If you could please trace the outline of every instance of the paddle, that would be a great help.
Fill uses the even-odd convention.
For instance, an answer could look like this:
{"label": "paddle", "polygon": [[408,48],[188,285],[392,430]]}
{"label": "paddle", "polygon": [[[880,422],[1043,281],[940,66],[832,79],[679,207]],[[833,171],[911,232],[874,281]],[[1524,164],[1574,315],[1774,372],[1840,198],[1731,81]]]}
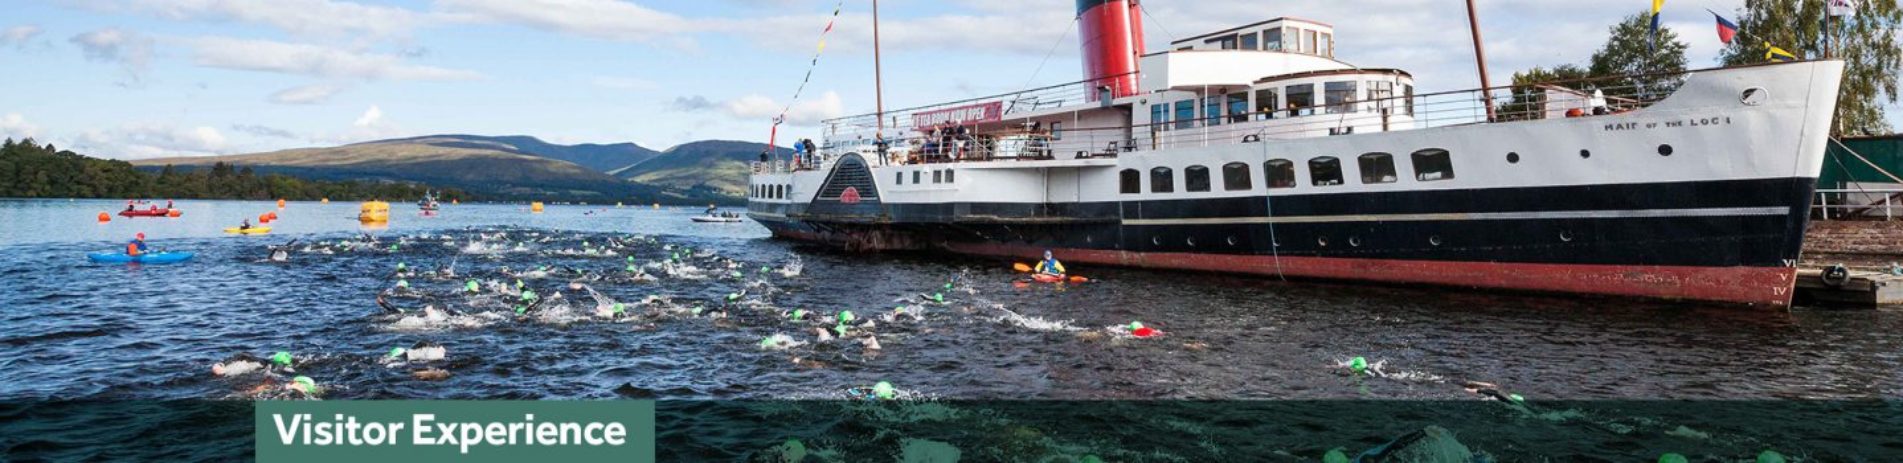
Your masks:
{"label": "paddle", "polygon": [[1016,272],[1023,273],[1028,273],[1032,272],[1032,266],[1028,264],[1022,263],[1014,263],[1013,268]]}

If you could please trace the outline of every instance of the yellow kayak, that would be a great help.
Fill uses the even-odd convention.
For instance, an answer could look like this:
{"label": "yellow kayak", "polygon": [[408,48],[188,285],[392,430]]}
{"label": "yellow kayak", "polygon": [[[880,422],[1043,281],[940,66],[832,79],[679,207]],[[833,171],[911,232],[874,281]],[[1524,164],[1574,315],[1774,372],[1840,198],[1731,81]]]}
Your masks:
{"label": "yellow kayak", "polygon": [[271,231],[271,227],[254,227],[247,229],[241,229],[237,227],[224,228],[224,233],[254,235],[262,234],[266,234]]}

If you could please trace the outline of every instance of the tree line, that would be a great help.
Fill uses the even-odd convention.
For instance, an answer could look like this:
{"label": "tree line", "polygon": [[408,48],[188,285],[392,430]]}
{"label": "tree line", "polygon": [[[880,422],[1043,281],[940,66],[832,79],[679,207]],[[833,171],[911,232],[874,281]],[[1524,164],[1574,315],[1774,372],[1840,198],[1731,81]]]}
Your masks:
{"label": "tree line", "polygon": [[[0,148],[0,197],[27,198],[159,198],[170,199],[307,200],[330,199],[344,201],[413,199],[422,197],[431,186],[410,183],[307,180],[280,174],[259,174],[247,166],[242,167],[220,162],[207,169],[178,169],[168,164],[156,173],[142,171],[126,161],[98,159],[59,149],[51,144],[40,145],[30,138],[17,142],[9,137]],[[457,189],[439,191],[439,200],[477,200]]]}

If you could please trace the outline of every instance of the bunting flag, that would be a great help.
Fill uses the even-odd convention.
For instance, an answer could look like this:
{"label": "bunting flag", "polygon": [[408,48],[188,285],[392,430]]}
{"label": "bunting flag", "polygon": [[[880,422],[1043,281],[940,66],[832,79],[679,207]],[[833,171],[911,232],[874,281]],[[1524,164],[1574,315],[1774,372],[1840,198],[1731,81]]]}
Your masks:
{"label": "bunting flag", "polygon": [[1765,57],[1766,60],[1777,62],[1784,62],[1795,61],[1799,59],[1795,54],[1775,46],[1768,42],[1763,43],[1767,49]]}
{"label": "bunting flag", "polygon": [[1648,47],[1649,50],[1656,48],[1657,37],[1660,26],[1661,18],[1661,11],[1665,0],[1653,0],[1652,4],[1650,25]]}
{"label": "bunting flag", "polygon": [[843,7],[844,0],[839,0],[837,3],[819,37],[814,55],[809,62],[809,66],[800,84],[780,113],[772,119],[772,125],[769,137],[768,150],[770,151],[776,144],[778,126],[784,123],[791,108],[800,98],[808,85],[819,60],[825,49],[826,43],[825,37],[833,30],[837,19]]}
{"label": "bunting flag", "polygon": [[1728,45],[1732,43],[1738,34],[1739,28],[1734,22],[1713,11],[1712,12],[1716,20],[1717,34],[1723,44]]}

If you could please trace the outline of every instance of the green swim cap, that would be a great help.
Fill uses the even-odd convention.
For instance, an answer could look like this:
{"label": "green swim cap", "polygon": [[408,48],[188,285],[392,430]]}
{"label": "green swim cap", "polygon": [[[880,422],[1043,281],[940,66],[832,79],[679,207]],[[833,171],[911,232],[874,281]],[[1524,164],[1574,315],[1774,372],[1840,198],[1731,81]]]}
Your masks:
{"label": "green swim cap", "polygon": [[943,303],[945,297],[940,293],[934,293],[933,298],[935,302]]}
{"label": "green swim cap", "polygon": [[403,262],[399,262],[399,263],[396,268],[400,271],[403,270],[407,269],[407,264]]}
{"label": "green swim cap", "polygon": [[626,258],[626,262],[630,263],[630,264],[634,262],[634,257],[632,256],[627,256]]}
{"label": "green swim cap", "polygon": [[895,307],[894,312],[900,314],[902,314],[906,312],[906,307],[904,306],[897,306],[899,307]]}
{"label": "green swim cap", "polygon": [[760,272],[763,273],[768,273],[770,272],[770,268],[766,266],[762,266]]}
{"label": "green swim cap", "polygon": [[406,352],[405,348],[399,347],[393,347],[387,356],[392,358],[404,356]]}
{"label": "green swim cap", "polygon": [[389,249],[392,251],[397,251],[400,247],[396,244],[392,244]]}
{"label": "green swim cap", "polygon": [[519,305],[514,306],[514,310],[518,315],[525,314],[527,309],[525,306]]}
{"label": "green swim cap", "polygon": [[1348,463],[1351,461],[1340,448],[1327,450],[1322,459],[1323,463]]}
{"label": "green swim cap", "polygon": [[1353,371],[1358,373],[1367,369],[1368,368],[1368,364],[1364,357],[1352,357],[1347,366]]}
{"label": "green swim cap", "polygon": [[953,288],[953,284],[954,283],[948,282],[943,285],[943,289],[949,290]]}
{"label": "green swim cap", "polygon": [[730,301],[734,301],[740,298],[740,294],[736,293],[729,293],[727,296],[727,300]]}
{"label": "green swim cap", "polygon": [[521,279],[516,279],[515,282],[515,286],[519,288],[525,286]]}
{"label": "green swim cap", "polygon": [[795,321],[802,321],[808,312],[803,309],[797,309],[791,313],[791,319]]}
{"label": "green swim cap", "polygon": [[1663,454],[1657,459],[1658,463],[1689,463],[1688,458],[1681,454],[1668,452],[1668,453]]}
{"label": "green swim cap", "polygon": [[873,393],[875,397],[885,400],[893,400],[896,396],[896,392],[894,387],[888,382],[880,381],[873,386]]}
{"label": "green swim cap", "polygon": [[298,385],[305,387],[309,391],[314,391],[317,386],[314,380],[305,376],[297,376],[292,379],[292,383]]}
{"label": "green swim cap", "polygon": [[549,270],[549,268],[547,265],[543,265],[539,267],[538,271],[544,271],[544,272]]}
{"label": "green swim cap", "polygon": [[841,311],[838,315],[839,322],[843,323],[852,322],[855,318],[854,314],[850,311]]}
{"label": "green swim cap", "polygon": [[700,306],[696,306],[692,311],[691,313],[696,316],[701,315],[704,309]]}
{"label": "green swim cap", "polygon": [[284,351],[279,351],[274,354],[271,359],[272,363],[285,366],[290,366],[293,360],[292,354]]}
{"label": "green swim cap", "polygon": [[762,347],[771,347],[774,343],[771,337],[765,337],[758,343]]}
{"label": "green swim cap", "polygon": [[1508,394],[1508,398],[1517,403],[1524,402],[1524,398],[1518,394]]}
{"label": "green swim cap", "polygon": [[618,314],[622,314],[626,312],[625,304],[616,302],[612,306],[613,313]]}
{"label": "green swim cap", "polygon": [[744,277],[744,273],[738,270],[734,270],[736,271],[731,272],[731,276],[738,278]]}
{"label": "green swim cap", "polygon": [[521,295],[521,299],[526,300],[533,300],[538,299],[537,294],[531,289],[524,289]]}
{"label": "green swim cap", "polygon": [[1756,463],[1787,463],[1787,459],[1781,454],[1772,450],[1765,450],[1756,457]]}
{"label": "green swim cap", "polygon": [[472,293],[480,291],[480,284],[474,279],[466,281],[465,290]]}
{"label": "green swim cap", "polygon": [[1144,325],[1139,321],[1133,321],[1127,326],[1127,330],[1131,331],[1135,331],[1144,327]]}
{"label": "green swim cap", "polygon": [[837,337],[843,337],[846,335],[848,328],[845,324],[839,324],[833,327]]}
{"label": "green swim cap", "polygon": [[1094,455],[1086,455],[1080,459],[1078,463],[1103,463],[1102,459]]}
{"label": "green swim cap", "polygon": [[400,279],[396,286],[399,288],[408,288],[410,287],[409,283],[405,280]]}

